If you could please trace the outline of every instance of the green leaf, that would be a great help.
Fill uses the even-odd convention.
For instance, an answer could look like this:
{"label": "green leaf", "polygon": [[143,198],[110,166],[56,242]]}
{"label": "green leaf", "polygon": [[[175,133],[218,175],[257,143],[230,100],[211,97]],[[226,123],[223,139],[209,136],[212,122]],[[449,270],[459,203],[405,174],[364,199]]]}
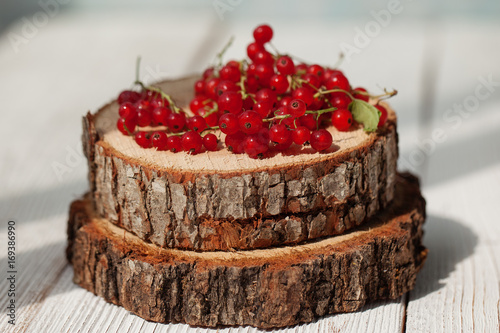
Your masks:
{"label": "green leaf", "polygon": [[369,132],[376,131],[377,129],[381,113],[379,110],[372,105],[362,100],[358,99],[354,99],[349,105],[349,109],[351,112],[355,121],[363,124],[365,131]]}

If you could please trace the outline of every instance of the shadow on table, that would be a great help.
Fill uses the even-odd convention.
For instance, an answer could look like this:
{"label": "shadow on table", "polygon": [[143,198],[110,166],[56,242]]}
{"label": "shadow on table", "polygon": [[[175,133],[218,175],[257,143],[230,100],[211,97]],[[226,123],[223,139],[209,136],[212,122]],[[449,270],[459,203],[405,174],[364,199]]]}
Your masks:
{"label": "shadow on table", "polygon": [[[60,183],[56,186],[44,189],[36,189],[30,192],[20,194],[0,199],[0,211],[3,219],[13,219],[20,224],[36,221],[67,213],[69,209],[70,202],[78,198],[88,190],[88,183],[86,179],[82,179],[69,182],[64,182]],[[5,230],[7,223],[0,223],[0,231]]]}
{"label": "shadow on table", "polygon": [[[67,243],[65,239],[57,242],[34,248],[27,251],[16,251],[15,266],[9,268],[9,263],[6,257],[0,258],[0,267],[5,268],[5,279],[11,275],[15,276],[16,302],[16,306],[21,312],[23,308],[29,307],[29,311],[37,311],[30,305],[40,304],[48,297],[68,292],[79,287],[72,282],[72,270],[66,258],[66,249]],[[9,301],[9,297],[3,297],[0,302],[0,305],[3,309]],[[13,269],[14,275],[9,271]]]}
{"label": "shadow on table", "polygon": [[440,289],[446,284],[443,280],[449,277],[456,268],[457,265],[472,255],[478,243],[478,237],[470,228],[459,222],[451,219],[433,215],[429,215],[425,225],[424,238],[423,242],[429,251],[428,257],[421,272],[417,275],[417,282],[415,288],[410,293],[410,300],[416,300]]}

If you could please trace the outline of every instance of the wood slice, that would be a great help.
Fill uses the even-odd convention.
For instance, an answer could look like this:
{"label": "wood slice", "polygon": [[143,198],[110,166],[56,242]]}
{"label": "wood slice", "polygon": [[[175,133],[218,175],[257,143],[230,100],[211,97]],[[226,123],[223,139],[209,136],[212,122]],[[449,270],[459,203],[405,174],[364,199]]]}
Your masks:
{"label": "wood slice", "polygon": [[[96,211],[111,222],[133,233],[142,239],[162,247],[202,250],[250,249],[297,243],[310,239],[341,233],[361,223],[387,205],[393,199],[398,152],[395,113],[389,109],[389,119],[385,127],[376,133],[368,134],[358,127],[348,132],[339,132],[334,127],[328,128],[334,139],[334,146],[326,153],[315,153],[309,148],[300,148],[260,160],[253,159],[244,154],[238,156],[223,149],[216,152],[207,152],[192,156],[184,152],[174,153],[140,148],[131,137],[124,136],[116,128],[118,104],[114,101],[94,115],[88,114],[84,119],[83,148],[89,161],[89,178]],[[186,105],[192,96],[192,86],[196,76],[158,84],[162,89],[172,95],[180,105]]]}
{"label": "wood slice", "polygon": [[74,282],[109,302],[119,305],[145,319],[157,322],[181,322],[196,326],[249,325],[264,328],[281,327],[310,321],[327,314],[356,311],[368,302],[380,299],[395,299],[414,287],[417,273],[425,261],[427,251],[421,244],[425,210],[425,202],[420,193],[417,179],[410,175],[398,176],[395,200],[387,209],[373,217],[364,226],[341,235],[291,247],[231,252],[200,252],[161,248],[146,242],[105,220],[97,217],[88,198],[72,203],[68,229],[69,243],[66,254],[74,269]]}

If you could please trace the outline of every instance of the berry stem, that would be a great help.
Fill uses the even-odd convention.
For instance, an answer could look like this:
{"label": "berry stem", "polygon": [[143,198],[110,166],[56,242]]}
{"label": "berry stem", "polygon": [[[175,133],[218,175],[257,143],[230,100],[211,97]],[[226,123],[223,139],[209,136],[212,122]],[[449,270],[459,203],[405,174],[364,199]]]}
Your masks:
{"label": "berry stem", "polygon": [[225,53],[229,48],[232,44],[234,40],[234,36],[231,36],[229,40],[222,49],[216,56],[215,60],[216,64],[214,67],[215,71],[214,72],[218,73],[220,68],[221,66],[222,68],[223,61],[223,57]]}

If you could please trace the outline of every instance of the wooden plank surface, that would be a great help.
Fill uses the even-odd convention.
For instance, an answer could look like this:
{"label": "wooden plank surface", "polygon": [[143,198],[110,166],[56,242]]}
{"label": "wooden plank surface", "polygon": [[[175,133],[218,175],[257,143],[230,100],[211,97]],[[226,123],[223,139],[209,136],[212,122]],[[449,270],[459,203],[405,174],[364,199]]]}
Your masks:
{"label": "wooden plank surface", "polygon": [[[165,325],[147,322],[116,306],[108,304],[72,283],[72,268],[65,261],[65,225],[69,203],[86,190],[86,166],[79,147],[80,118],[88,109],[94,110],[128,86],[132,79],[135,55],[142,54],[151,80],[183,75],[201,70],[232,32],[238,38],[228,57],[241,57],[254,21],[223,22],[200,14],[181,36],[172,27],[187,25],[173,14],[136,18],[133,13],[125,13],[109,22],[109,16],[93,15],[89,26],[89,14],[68,14],[57,16],[18,53],[14,52],[6,35],[0,36],[0,89],[3,93],[3,117],[5,125],[0,133],[1,147],[0,183],[0,244],[6,244],[6,222],[10,219],[16,220],[18,278],[16,282],[17,324],[10,326],[4,313],[0,319],[0,332],[259,332],[256,328],[244,327],[213,330],[178,324]],[[369,304],[362,312],[330,316],[313,323],[277,331],[282,332],[434,332],[499,332],[500,207],[500,157],[498,147],[500,92],[498,88],[455,130],[442,118],[446,109],[473,94],[480,76],[486,77],[490,74],[500,82],[499,47],[492,46],[500,27],[496,24],[480,26],[474,23],[449,21],[434,29],[421,22],[407,22],[400,16],[351,62],[342,66],[355,83],[377,90],[377,84],[398,88],[400,95],[391,103],[399,113],[401,158],[408,160],[427,132],[418,127],[421,98],[431,98],[422,86],[424,69],[437,55],[440,64],[434,94],[432,118],[427,124],[431,128],[444,128],[448,136],[422,164],[409,166],[422,175],[429,214],[424,242],[430,251],[428,261],[418,278],[416,289],[398,300]],[[352,40],[354,23],[342,22],[335,26],[336,35],[331,35],[332,23],[318,21],[310,30],[287,23],[278,23],[276,46],[320,63],[334,63],[340,42]],[[7,306],[6,253],[5,248],[0,251],[0,308]],[[425,50],[430,36],[438,31],[442,52],[428,55]],[[171,46],[187,56],[169,52],[156,40],[168,40]],[[214,36],[205,55],[199,52],[200,44],[207,48],[206,36]],[[68,167],[63,174],[53,171],[57,163]],[[23,121],[23,132],[13,125]],[[320,53],[314,48],[322,40]],[[354,24],[362,26],[367,22],[361,21]],[[297,45],[294,40],[308,41]],[[308,38],[313,30],[315,39]]]}

